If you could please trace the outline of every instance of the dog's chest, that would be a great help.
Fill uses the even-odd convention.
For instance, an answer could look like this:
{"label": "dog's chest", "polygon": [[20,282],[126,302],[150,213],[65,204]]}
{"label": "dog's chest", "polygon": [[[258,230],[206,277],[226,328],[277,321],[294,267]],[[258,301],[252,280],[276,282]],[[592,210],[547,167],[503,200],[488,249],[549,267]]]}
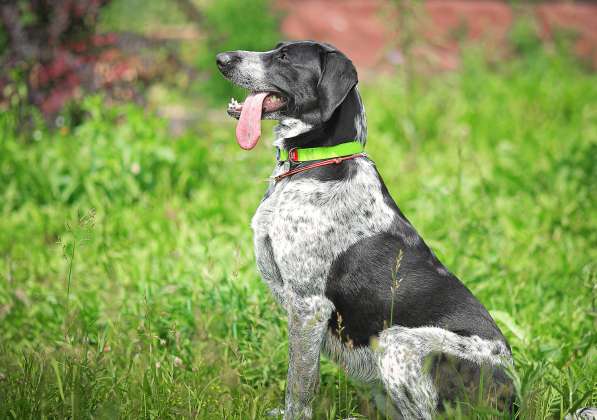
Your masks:
{"label": "dog's chest", "polygon": [[394,215],[383,199],[380,182],[371,163],[363,160],[356,163],[356,173],[347,180],[325,181],[309,178],[285,180],[272,187],[273,191],[259,206],[252,222],[257,263],[263,277],[280,301],[288,291],[304,294],[323,294],[328,272],[335,258],[359,240],[386,230],[390,227]]}

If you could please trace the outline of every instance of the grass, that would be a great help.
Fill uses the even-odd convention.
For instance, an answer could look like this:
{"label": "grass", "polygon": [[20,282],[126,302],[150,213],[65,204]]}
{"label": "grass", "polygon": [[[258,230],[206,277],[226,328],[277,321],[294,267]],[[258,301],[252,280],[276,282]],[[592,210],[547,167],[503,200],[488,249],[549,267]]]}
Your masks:
{"label": "grass", "polygon": [[[263,418],[268,410],[283,405],[286,368],[286,320],[255,270],[249,221],[264,192],[273,157],[267,137],[252,154],[240,150],[233,139],[234,126],[221,109],[222,121],[204,121],[191,133],[175,140],[169,137],[165,122],[134,106],[106,108],[99,97],[90,97],[82,105],[88,117],[81,125],[49,132],[41,126],[30,135],[14,135],[14,115],[5,112],[0,121],[0,418]],[[521,419],[561,418],[577,407],[597,404],[596,322],[597,264],[597,164],[597,78],[563,56],[542,54],[489,67],[471,54],[461,72],[415,79],[405,102],[405,87],[400,78],[380,79],[362,87],[369,118],[369,151],[401,208],[445,264],[466,283],[494,315],[513,347]],[[321,389],[315,407],[317,418],[338,418],[370,411],[366,389],[350,381],[333,364],[323,360]]]}

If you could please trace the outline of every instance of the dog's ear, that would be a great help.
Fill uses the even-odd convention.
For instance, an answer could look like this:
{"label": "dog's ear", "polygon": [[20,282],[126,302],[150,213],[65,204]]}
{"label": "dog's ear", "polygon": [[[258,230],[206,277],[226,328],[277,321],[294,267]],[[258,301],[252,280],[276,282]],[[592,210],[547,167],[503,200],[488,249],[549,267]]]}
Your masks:
{"label": "dog's ear", "polygon": [[336,109],[344,100],[350,91],[358,82],[356,69],[350,59],[330,45],[324,44],[322,55],[322,70],[320,79],[317,86],[317,91],[322,121],[328,121]]}

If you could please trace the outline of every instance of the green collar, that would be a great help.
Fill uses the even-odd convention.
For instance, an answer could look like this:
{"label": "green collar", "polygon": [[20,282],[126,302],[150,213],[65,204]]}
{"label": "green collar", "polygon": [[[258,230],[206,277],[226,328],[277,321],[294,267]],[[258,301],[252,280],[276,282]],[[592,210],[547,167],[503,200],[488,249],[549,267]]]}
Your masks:
{"label": "green collar", "polygon": [[330,159],[347,156],[364,152],[364,146],[360,143],[355,141],[351,141],[346,143],[342,143],[334,146],[310,148],[294,148],[289,151],[277,147],[277,152],[276,157],[279,162],[290,161],[296,162],[313,161],[317,160]]}

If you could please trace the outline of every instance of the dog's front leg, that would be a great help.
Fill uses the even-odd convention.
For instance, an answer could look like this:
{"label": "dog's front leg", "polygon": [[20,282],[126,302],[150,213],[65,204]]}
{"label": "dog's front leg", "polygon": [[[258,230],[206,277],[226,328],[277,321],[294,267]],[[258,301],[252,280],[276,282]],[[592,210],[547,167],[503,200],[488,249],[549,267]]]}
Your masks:
{"label": "dog's front leg", "polygon": [[293,296],[288,303],[289,366],[287,380],[284,419],[310,419],[312,415],[312,403],[319,385],[319,371],[320,353],[323,339],[333,307],[332,303],[324,297],[320,296],[300,297]]}

